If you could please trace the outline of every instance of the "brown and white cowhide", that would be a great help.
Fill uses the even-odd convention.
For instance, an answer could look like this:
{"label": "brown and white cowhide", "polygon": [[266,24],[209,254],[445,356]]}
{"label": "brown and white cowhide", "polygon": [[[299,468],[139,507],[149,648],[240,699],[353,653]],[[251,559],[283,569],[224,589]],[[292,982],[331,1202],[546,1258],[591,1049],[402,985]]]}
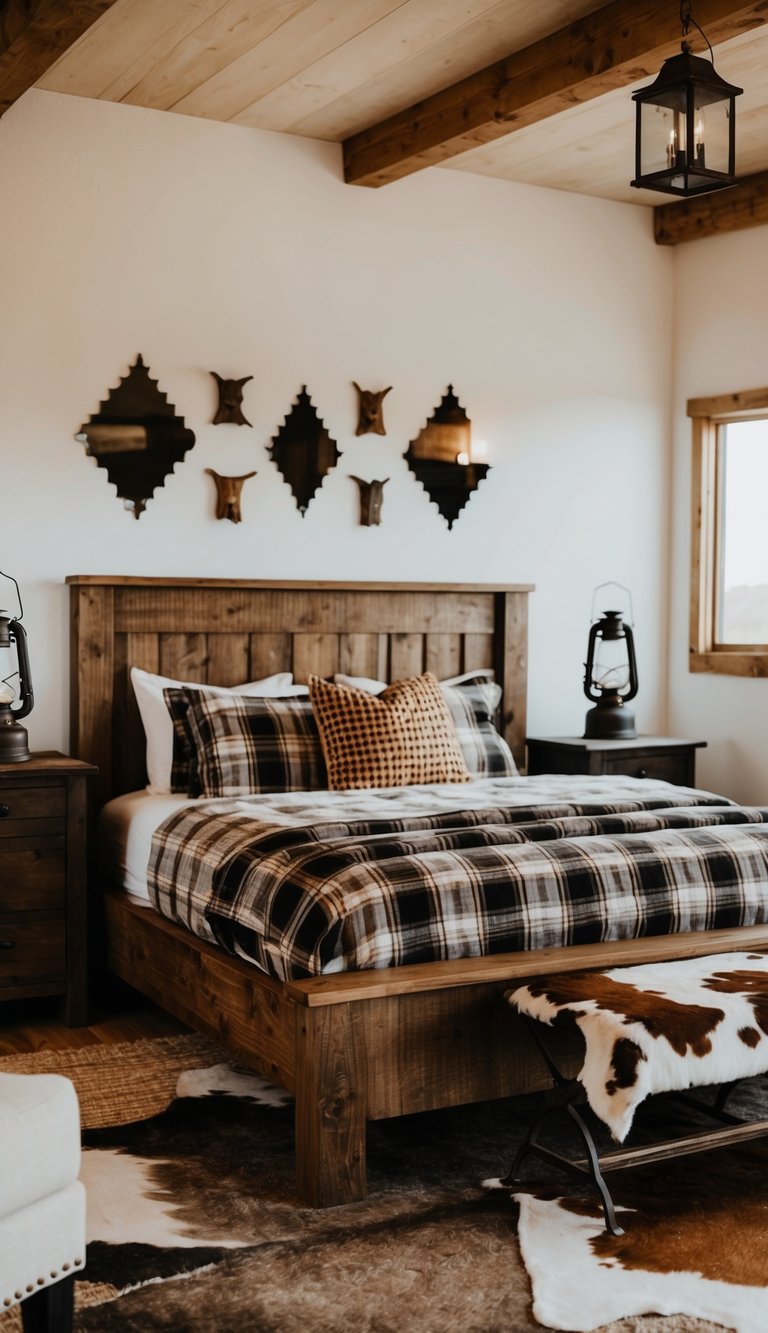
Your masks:
{"label": "brown and white cowhide", "polygon": [[[765,1333],[768,1328],[768,1144],[762,1143],[714,1152],[700,1158],[684,1157],[610,1178],[623,1235],[608,1234],[596,1196],[557,1198],[553,1189],[514,1196],[519,1204],[518,1239],[532,1286],[534,1315],[545,1327],[582,1333],[621,1319],[621,1328],[639,1327],[632,1321],[650,1313],[681,1318],[686,1329],[690,1318],[742,1333]],[[675,1110],[669,1108],[663,1125],[668,1128]],[[739,1108],[749,1113],[765,1108],[758,1105]]]}
{"label": "brown and white cowhide", "polygon": [[507,999],[517,1010],[549,1025],[559,1016],[568,1016],[579,1025],[586,1042],[584,1063],[579,1075],[590,1105],[620,1143],[628,1135],[637,1106],[651,1093],[724,1083],[768,1071],[768,954],[730,953],[593,972],[549,974],[507,993]]}
{"label": "brown and white cowhide", "polygon": [[[87,1047],[66,1065],[82,1087],[81,1104],[86,1119],[84,1169],[91,1215],[86,1269],[78,1273],[75,1333],[405,1333],[539,1333],[515,1233],[516,1212],[507,1193],[480,1190],[483,1176],[504,1174],[541,1102],[540,1094],[370,1122],[368,1136],[369,1196],[346,1207],[316,1210],[302,1206],[295,1195],[294,1108],[284,1094],[253,1074],[206,1057],[209,1067],[182,1073],[175,1096],[179,1054],[169,1057],[168,1099],[135,1095],[148,1063],[157,1071],[161,1054],[142,1052],[152,1042],[139,1042],[133,1059],[129,1048]],[[553,1300],[580,1319],[585,1310],[601,1326],[623,1302],[603,1297],[597,1283],[620,1262],[633,1272],[624,1317],[603,1331],[611,1333],[718,1333],[722,1326],[750,1333],[767,1330],[768,1142],[706,1155],[706,1170],[691,1157],[657,1168],[658,1188],[647,1169],[621,1174],[614,1190],[619,1207],[636,1209],[624,1238],[607,1237],[592,1203],[553,1204],[552,1171],[544,1165],[559,1240],[539,1261],[551,1288],[536,1300]],[[703,1308],[688,1273],[702,1272],[706,1283],[730,1287],[713,1309],[728,1312],[717,1325],[683,1316],[634,1318],[638,1286],[649,1310],[658,1306],[646,1269],[683,1274],[680,1298],[664,1284],[660,1299],[671,1309]],[[768,1080],[759,1080],[736,1089],[734,1111],[751,1119],[768,1115]],[[583,1272],[568,1247],[567,1228],[585,1217],[594,1233]],[[738,1316],[751,1283],[759,1317],[748,1325]],[[553,1146],[569,1150],[573,1129],[565,1116],[565,1142],[553,1117]],[[0,1333],[19,1333],[18,1311],[0,1315]],[[102,1067],[104,1092],[112,1120],[95,1108]],[[666,1099],[657,1098],[646,1109],[643,1120],[658,1112]],[[121,1050],[125,1068],[118,1072],[111,1049]],[[115,1100],[116,1085],[125,1088],[124,1109]],[[584,1320],[559,1326],[584,1328]]]}

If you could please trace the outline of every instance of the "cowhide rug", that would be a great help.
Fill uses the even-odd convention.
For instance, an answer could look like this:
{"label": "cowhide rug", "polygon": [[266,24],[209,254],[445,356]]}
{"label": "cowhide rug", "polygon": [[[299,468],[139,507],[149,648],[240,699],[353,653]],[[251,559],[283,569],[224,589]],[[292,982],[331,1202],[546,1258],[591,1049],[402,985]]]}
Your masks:
{"label": "cowhide rug", "polygon": [[[175,1039],[165,1095],[159,1075],[163,1041],[132,1044],[0,1061],[0,1069],[53,1070],[74,1078],[86,1121],[83,1172],[90,1207],[87,1266],[78,1285],[77,1333],[393,1333],[536,1333],[529,1280],[517,1246],[517,1206],[507,1193],[482,1191],[481,1179],[505,1175],[537,1098],[486,1104],[372,1124],[369,1133],[369,1199],[325,1212],[303,1208],[294,1195],[293,1108],[284,1095],[256,1076],[231,1068],[220,1053],[193,1037]],[[547,1326],[567,1329],[606,1328],[612,1333],[711,1333],[721,1327],[768,1331],[766,1252],[768,1236],[768,1145],[686,1159],[656,1175],[625,1177],[616,1200],[627,1209],[624,1238],[605,1237],[589,1201],[554,1202],[552,1188],[521,1194],[521,1243],[533,1280],[537,1315]],[[0,1333],[19,1328],[18,1310],[0,1318]],[[701,1298],[701,1287],[717,1293],[709,1303]],[[109,1102],[108,1115],[101,1109],[100,1086]],[[671,1182],[672,1204],[661,1195]]]}
{"label": "cowhide rug", "polygon": [[584,1037],[587,1050],[579,1076],[592,1109],[611,1130],[616,1141],[623,1142],[632,1125],[636,1109],[649,1094],[731,1082],[768,1072],[768,954],[738,952],[578,973],[554,973],[507,992],[508,1001],[521,1012],[549,1026],[557,1017],[577,1023]]}
{"label": "cowhide rug", "polygon": [[[596,1194],[565,1192],[562,1187],[529,1180],[524,1190],[516,1185],[514,1197],[519,1206],[518,1240],[532,1283],[534,1314],[545,1327],[586,1333],[613,1319],[630,1319],[630,1327],[644,1328],[644,1321],[631,1319],[650,1311],[672,1315],[685,1312],[689,1317],[743,1333],[766,1333],[768,1323],[768,1141],[761,1140],[696,1156],[683,1157],[606,1176],[624,1234],[617,1237],[606,1232]],[[642,1111],[634,1142],[714,1127],[713,1120],[670,1098],[660,1098]],[[768,1079],[742,1083],[729,1101],[728,1110],[746,1119],[765,1119],[768,1108]],[[601,1152],[611,1146],[607,1135],[602,1134]],[[710,1102],[711,1088],[696,1094]],[[659,1327],[678,1326],[664,1318]]]}

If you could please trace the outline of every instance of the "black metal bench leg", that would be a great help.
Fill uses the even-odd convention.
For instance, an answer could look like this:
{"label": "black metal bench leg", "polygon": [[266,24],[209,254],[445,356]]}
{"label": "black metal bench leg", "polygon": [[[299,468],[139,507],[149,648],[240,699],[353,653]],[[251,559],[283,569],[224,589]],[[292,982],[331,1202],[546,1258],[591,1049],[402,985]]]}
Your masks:
{"label": "black metal bench leg", "polygon": [[70,1276],[40,1289],[29,1296],[21,1305],[22,1322],[24,1333],[71,1333],[73,1325],[74,1275]]}
{"label": "black metal bench leg", "polygon": [[561,1108],[559,1103],[555,1103],[546,1108],[529,1126],[524,1140],[517,1152],[508,1174],[498,1182],[504,1187],[511,1187],[519,1183],[522,1164],[527,1156],[534,1152],[538,1133],[543,1124],[550,1115]]}
{"label": "black metal bench leg", "polygon": [[613,1201],[600,1169],[599,1158],[593,1138],[588,1126],[574,1105],[570,1104],[565,1108],[576,1124],[585,1146],[589,1162],[589,1173],[593,1183],[601,1198],[606,1228],[611,1234],[618,1236],[625,1234],[617,1221]]}

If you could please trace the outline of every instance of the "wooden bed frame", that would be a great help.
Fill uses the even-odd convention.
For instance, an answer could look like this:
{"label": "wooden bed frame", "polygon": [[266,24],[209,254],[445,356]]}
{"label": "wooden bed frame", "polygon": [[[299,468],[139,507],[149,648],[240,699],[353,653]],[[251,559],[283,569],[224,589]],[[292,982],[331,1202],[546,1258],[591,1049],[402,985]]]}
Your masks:
{"label": "wooden bed frame", "polygon": [[[366,1195],[366,1121],[516,1094],[549,1085],[541,1063],[501,998],[510,981],[553,970],[588,968],[768,945],[768,925],[319,977],[282,984],[207,944],[113,889],[104,889],[108,964],[120,977],[296,1097],[297,1188],[302,1202],[329,1207]],[[491,666],[503,690],[500,726],[520,764],[524,761],[527,652],[527,586],[315,583],[73,576],[70,583],[72,612],[72,754],[98,765],[99,800],[145,785],[144,737],[127,676],[130,664],[176,678],[229,685],[290,668],[298,680],[339,671],[391,680],[429,668],[440,677]]]}

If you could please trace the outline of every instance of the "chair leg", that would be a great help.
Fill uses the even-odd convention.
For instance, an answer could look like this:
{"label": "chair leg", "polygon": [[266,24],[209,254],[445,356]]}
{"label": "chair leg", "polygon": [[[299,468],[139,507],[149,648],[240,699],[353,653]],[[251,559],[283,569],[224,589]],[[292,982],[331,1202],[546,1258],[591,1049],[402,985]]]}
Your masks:
{"label": "chair leg", "polygon": [[74,1274],[36,1291],[21,1303],[22,1322],[24,1333],[73,1333]]}

